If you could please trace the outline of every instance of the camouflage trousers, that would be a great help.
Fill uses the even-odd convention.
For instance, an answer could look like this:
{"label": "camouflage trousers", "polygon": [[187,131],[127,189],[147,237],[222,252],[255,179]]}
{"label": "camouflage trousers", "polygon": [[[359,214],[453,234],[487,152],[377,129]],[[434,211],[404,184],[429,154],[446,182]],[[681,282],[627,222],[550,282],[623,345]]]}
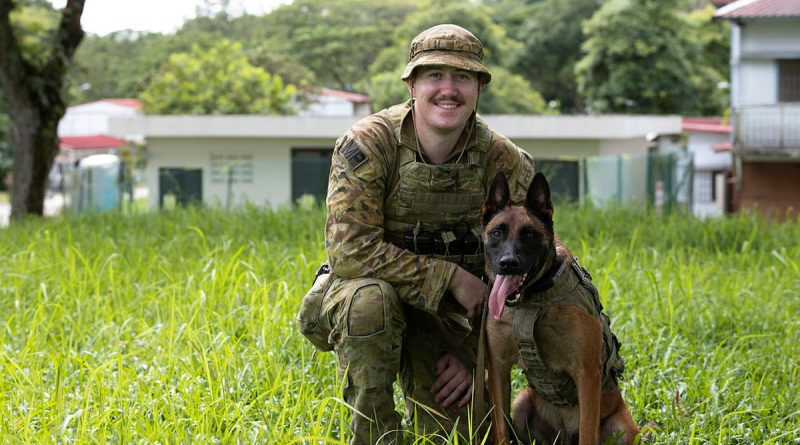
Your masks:
{"label": "camouflage trousers", "polygon": [[327,334],[327,341],[337,353],[338,371],[343,380],[345,401],[353,407],[351,426],[354,435],[351,444],[402,444],[401,415],[396,411],[392,385],[399,374],[405,398],[406,413],[419,434],[439,433],[444,436],[456,429],[464,438],[468,438],[469,423],[467,407],[459,407],[455,404],[445,408],[437,402],[431,389],[437,377],[437,362],[444,353],[451,353],[470,369],[474,369],[478,335],[477,330],[472,330],[462,317],[462,323],[447,323],[454,319],[426,312],[402,303],[396,290],[385,281],[370,278],[345,280],[333,275],[318,278],[325,281],[319,290],[322,299],[319,305],[318,336]]}

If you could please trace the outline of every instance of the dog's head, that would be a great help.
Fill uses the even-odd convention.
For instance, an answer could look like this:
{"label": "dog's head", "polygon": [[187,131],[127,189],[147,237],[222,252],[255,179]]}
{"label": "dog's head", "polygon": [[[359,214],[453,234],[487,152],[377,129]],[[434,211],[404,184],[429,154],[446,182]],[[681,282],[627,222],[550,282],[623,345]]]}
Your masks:
{"label": "dog's head", "polygon": [[510,191],[505,175],[501,172],[494,177],[482,210],[483,240],[488,270],[495,275],[494,284],[489,297],[489,311],[496,320],[501,318],[507,298],[516,293],[526,278],[533,280],[537,279],[555,252],[555,236],[553,226],[553,208],[549,185],[542,173],[536,173],[528,189],[524,206],[512,206]]}

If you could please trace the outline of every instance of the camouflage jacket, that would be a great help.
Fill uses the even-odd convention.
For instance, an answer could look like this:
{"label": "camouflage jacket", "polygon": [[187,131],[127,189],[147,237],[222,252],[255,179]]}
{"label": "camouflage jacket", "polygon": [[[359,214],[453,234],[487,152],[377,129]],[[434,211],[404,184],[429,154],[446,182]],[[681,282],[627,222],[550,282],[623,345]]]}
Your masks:
{"label": "camouflage jacket", "polygon": [[[332,158],[327,197],[326,245],[328,260],[333,273],[345,279],[369,277],[384,280],[394,287],[402,301],[430,312],[437,311],[457,265],[452,262],[429,255],[416,254],[390,241],[386,225],[389,221],[388,215],[396,215],[391,206],[402,178],[398,171],[398,159],[417,150],[410,101],[381,111],[359,121],[337,141]],[[534,169],[532,157],[503,136],[491,130],[478,115],[466,127],[474,126],[475,131],[464,131],[452,155],[445,163],[432,168],[442,167],[441,171],[450,172],[447,167],[468,158],[473,160],[470,170],[476,171],[481,183],[473,184],[482,198],[496,172],[503,171],[509,176],[514,202],[523,200]],[[468,200],[466,212],[478,222],[483,198]],[[425,190],[429,185],[419,181],[412,186]],[[429,222],[424,214],[416,224],[424,226]],[[443,212],[434,224],[441,224]],[[468,156],[461,155],[463,145]],[[463,218],[459,214],[452,219]]]}

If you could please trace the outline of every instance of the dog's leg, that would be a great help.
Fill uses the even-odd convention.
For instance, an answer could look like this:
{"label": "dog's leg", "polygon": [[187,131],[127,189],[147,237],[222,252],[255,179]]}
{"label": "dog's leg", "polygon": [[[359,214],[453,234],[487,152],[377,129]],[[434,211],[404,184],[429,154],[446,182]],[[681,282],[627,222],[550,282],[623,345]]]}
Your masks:
{"label": "dog's leg", "polygon": [[597,445],[599,433],[601,394],[601,368],[602,330],[599,321],[578,307],[570,305],[562,305],[549,309],[540,322],[538,334],[542,334],[540,343],[544,360],[551,368],[567,372],[573,380],[577,388],[578,402],[578,432],[580,445]]}
{"label": "dog's leg", "polygon": [[510,407],[510,376],[511,368],[517,357],[518,353],[510,331],[510,324],[488,319],[487,327],[488,377],[488,390],[492,407],[492,416],[494,445],[506,445],[510,443],[510,435],[507,428],[506,420]]}
{"label": "dog's leg", "polygon": [[623,399],[620,392],[616,391],[615,393],[603,395],[603,411],[606,412],[606,407],[612,407],[613,412],[605,417],[601,422],[600,431],[600,442],[603,443],[610,435],[622,433],[619,442],[628,445],[632,445],[635,437],[639,432],[639,428],[635,423],[626,404]]}
{"label": "dog's leg", "polygon": [[533,443],[550,445],[556,443],[559,433],[556,429],[539,414],[539,408],[536,406],[540,403],[538,397],[532,388],[524,388],[516,397],[512,405],[512,422],[513,428],[522,445],[529,445]]}
{"label": "dog's leg", "polygon": [[579,445],[597,445],[599,436],[602,379],[601,372],[601,366],[602,330],[598,321],[584,312],[577,312],[571,315],[580,319],[575,325],[574,338],[579,353],[577,357],[577,366],[571,374],[576,384],[578,393],[579,411]]}

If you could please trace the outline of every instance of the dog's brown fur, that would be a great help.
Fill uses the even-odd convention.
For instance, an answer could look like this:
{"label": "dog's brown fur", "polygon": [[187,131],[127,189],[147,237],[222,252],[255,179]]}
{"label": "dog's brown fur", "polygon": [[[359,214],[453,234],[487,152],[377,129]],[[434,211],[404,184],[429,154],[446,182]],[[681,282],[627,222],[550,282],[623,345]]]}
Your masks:
{"label": "dog's brown fur", "polygon": [[[601,395],[601,369],[602,327],[597,319],[576,306],[563,304],[551,307],[542,316],[534,334],[538,349],[546,365],[552,369],[568,373],[577,386],[578,406],[570,408],[557,407],[538,397],[532,388],[526,388],[518,394],[513,404],[512,422],[516,435],[527,445],[533,438],[537,444],[574,443],[585,445],[601,443],[612,434],[621,434],[620,441],[631,445],[638,430],[619,390]],[[511,206],[509,188],[503,173],[499,173],[495,178],[483,209],[484,243],[487,255],[487,271],[493,280],[498,267],[498,255],[520,254],[520,266],[536,280],[543,277],[557,261],[572,261],[572,255],[554,233],[549,185],[541,173],[537,173],[531,183],[524,206]],[[512,334],[514,307],[507,307],[500,320],[487,316],[487,333],[489,369],[488,393],[493,405],[494,444],[508,444],[510,436],[505,423],[510,401],[510,373],[513,363],[522,366],[522,359]],[[498,239],[499,227],[505,235]],[[498,242],[503,245],[498,251]],[[529,242],[535,238],[534,246]]]}

